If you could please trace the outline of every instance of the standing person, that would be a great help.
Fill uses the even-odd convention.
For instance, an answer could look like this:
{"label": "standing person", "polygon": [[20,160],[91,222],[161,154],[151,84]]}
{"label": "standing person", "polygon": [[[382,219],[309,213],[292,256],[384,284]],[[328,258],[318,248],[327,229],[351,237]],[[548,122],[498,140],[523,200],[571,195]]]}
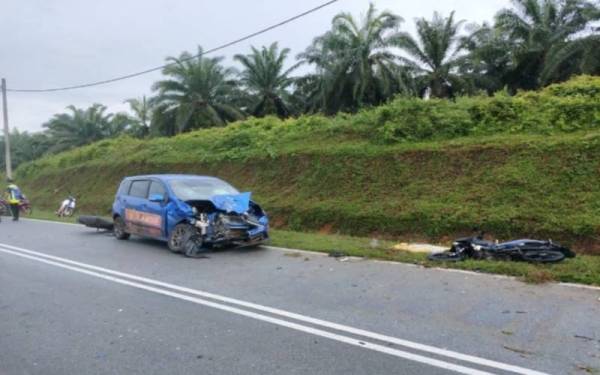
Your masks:
{"label": "standing person", "polygon": [[9,179],[8,184],[5,195],[10,207],[13,217],[13,221],[19,221],[19,216],[20,210],[19,205],[23,196],[19,188],[13,181]]}

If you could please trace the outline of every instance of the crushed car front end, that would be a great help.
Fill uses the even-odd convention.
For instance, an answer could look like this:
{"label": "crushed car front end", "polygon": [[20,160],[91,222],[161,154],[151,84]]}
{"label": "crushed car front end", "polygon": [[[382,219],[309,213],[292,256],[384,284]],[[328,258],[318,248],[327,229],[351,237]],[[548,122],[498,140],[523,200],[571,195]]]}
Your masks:
{"label": "crushed car front end", "polygon": [[269,239],[269,222],[266,214],[259,205],[250,200],[250,193],[242,193],[235,195],[221,195],[213,196],[210,200],[198,201],[187,201],[186,203],[192,207],[192,216],[188,220],[197,230],[202,239],[202,244],[220,247],[229,246],[254,246],[266,243]]}

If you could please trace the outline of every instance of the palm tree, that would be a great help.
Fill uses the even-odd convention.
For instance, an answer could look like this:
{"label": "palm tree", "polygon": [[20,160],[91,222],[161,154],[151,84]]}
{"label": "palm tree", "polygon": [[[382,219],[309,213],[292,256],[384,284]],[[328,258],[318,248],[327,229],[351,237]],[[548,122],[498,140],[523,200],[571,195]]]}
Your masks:
{"label": "palm tree", "polygon": [[501,10],[496,16],[496,27],[501,31],[506,33],[512,42],[513,46],[511,50],[512,68],[507,82],[513,90],[520,89],[535,89],[549,83],[566,79],[585,63],[585,56],[593,52],[593,44],[597,45],[597,36],[586,31],[592,21],[600,19],[600,10],[589,0],[513,0],[513,8]]}
{"label": "palm tree", "polygon": [[504,87],[507,75],[509,71],[511,60],[510,55],[506,52],[510,50],[511,43],[504,33],[486,23],[480,26],[475,24],[470,25],[471,31],[469,35],[462,38],[462,44],[468,54],[457,60],[458,64],[459,74],[466,84],[467,91],[472,94],[480,90],[484,90],[488,95],[492,95],[500,90]]}
{"label": "palm tree", "polygon": [[142,138],[148,135],[151,121],[152,107],[151,103],[144,94],[141,98],[133,98],[125,101],[129,106],[129,108],[133,115],[128,116],[131,122],[129,131],[136,137]]}
{"label": "palm tree", "polygon": [[459,80],[453,71],[458,65],[463,48],[460,42],[459,30],[464,21],[455,21],[453,12],[447,17],[442,17],[439,13],[435,12],[431,20],[421,18],[416,21],[417,35],[416,39],[408,33],[402,33],[394,39],[394,43],[410,56],[403,60],[418,72],[421,86],[430,87],[432,96],[440,98],[448,96],[448,91],[445,87],[449,82]]}
{"label": "palm tree", "polygon": [[303,82],[310,85],[302,87],[304,91],[313,92],[307,95],[315,101],[307,106],[317,107],[328,113],[334,113],[341,110],[348,111],[355,111],[363,106],[380,104],[398,92],[408,90],[407,85],[402,79],[401,69],[397,64],[397,58],[389,49],[392,45],[392,41],[397,37],[402,18],[389,12],[378,12],[371,2],[364,19],[357,21],[351,14],[341,13],[334,17],[331,30],[315,39],[305,52],[299,55],[302,62],[316,65],[316,75]]}
{"label": "palm tree", "polygon": [[251,47],[252,51],[249,55],[236,54],[233,58],[238,61],[245,67],[241,74],[241,82],[248,90],[250,94],[256,98],[249,112],[254,116],[260,117],[271,114],[274,114],[280,117],[287,117],[290,113],[289,107],[286,102],[289,94],[286,90],[292,84],[293,80],[290,76],[291,72],[298,67],[298,63],[285,70],[285,62],[291,50],[286,47],[280,51],[276,41],[267,48],[263,46],[261,50]]}
{"label": "palm tree", "polygon": [[202,48],[198,47],[197,59],[188,52],[183,52],[178,58],[170,57],[166,59],[171,63],[163,69],[163,74],[169,78],[155,83],[152,89],[158,93],[156,102],[162,105],[165,110],[173,113],[175,120],[176,132],[181,132],[203,127],[219,126],[234,120],[240,119],[244,116],[232,103],[234,99],[233,95],[236,84],[233,79],[235,72],[232,68],[225,68],[221,65],[222,57],[210,58],[204,57]]}
{"label": "palm tree", "polygon": [[50,152],[57,152],[88,144],[109,137],[115,136],[121,133],[123,129],[118,129],[111,125],[113,114],[106,114],[106,107],[99,104],[95,104],[86,109],[78,109],[72,105],[67,107],[70,113],[56,114],[53,118],[43,125],[47,130],[47,132],[53,145],[50,149]]}

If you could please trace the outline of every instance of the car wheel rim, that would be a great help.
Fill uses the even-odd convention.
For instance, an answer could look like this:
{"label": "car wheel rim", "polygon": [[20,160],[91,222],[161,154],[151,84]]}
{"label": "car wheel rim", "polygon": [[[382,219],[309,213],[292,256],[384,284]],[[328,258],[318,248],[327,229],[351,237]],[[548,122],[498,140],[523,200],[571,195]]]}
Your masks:
{"label": "car wheel rim", "polygon": [[172,239],[172,244],[174,248],[181,248],[182,244],[182,239],[185,234],[185,229],[181,227],[178,227],[173,234]]}

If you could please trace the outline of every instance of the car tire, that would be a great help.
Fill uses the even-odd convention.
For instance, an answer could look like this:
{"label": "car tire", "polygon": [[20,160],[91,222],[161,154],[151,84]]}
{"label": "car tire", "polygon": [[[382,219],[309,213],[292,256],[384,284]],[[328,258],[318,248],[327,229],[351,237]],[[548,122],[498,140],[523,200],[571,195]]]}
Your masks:
{"label": "car tire", "polygon": [[113,229],[115,237],[119,240],[126,240],[130,238],[130,233],[126,233],[126,226],[124,220],[119,216],[118,216],[114,218],[114,229]]}
{"label": "car tire", "polygon": [[192,235],[193,236],[196,229],[192,225],[185,223],[180,223],[175,226],[172,231],[168,239],[168,247],[171,252],[176,253],[180,253],[184,251],[186,243]]}

